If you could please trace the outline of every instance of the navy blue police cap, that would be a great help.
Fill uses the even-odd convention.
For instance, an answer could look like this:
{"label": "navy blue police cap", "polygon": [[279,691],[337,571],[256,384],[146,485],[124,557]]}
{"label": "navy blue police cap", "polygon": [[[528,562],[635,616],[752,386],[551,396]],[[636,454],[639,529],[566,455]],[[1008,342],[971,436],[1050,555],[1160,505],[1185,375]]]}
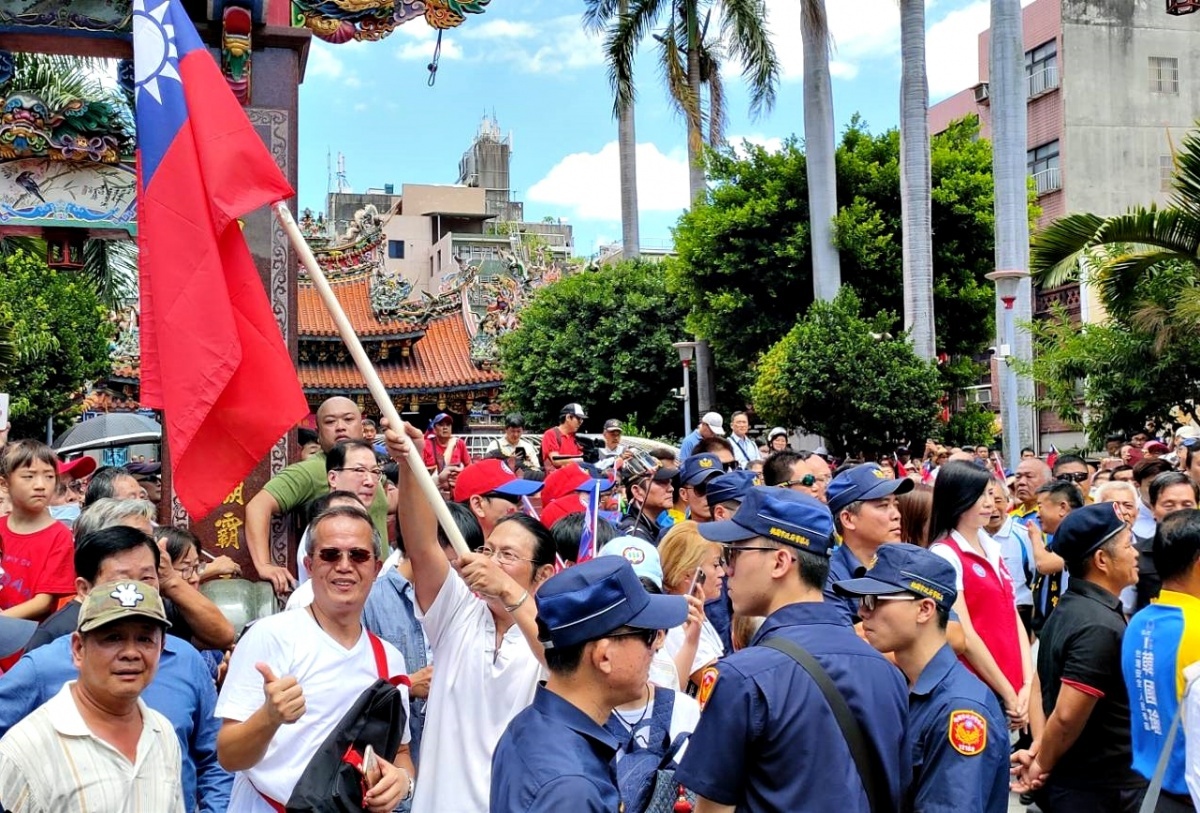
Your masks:
{"label": "navy blue police cap", "polygon": [[792,490],[775,487],[756,486],[750,488],[735,516],[728,520],[699,524],[698,529],[703,538],[717,543],[730,543],[748,540],[759,536],[819,555],[828,556],[833,546],[834,529],[832,516],[825,504],[810,496]]}
{"label": "navy blue police cap", "polygon": [[861,577],[837,582],[832,587],[838,595],[853,597],[885,595],[907,592],[934,600],[938,607],[947,611],[951,610],[957,597],[955,569],[945,559],[918,546],[906,543],[887,543],[878,547],[873,564]]}

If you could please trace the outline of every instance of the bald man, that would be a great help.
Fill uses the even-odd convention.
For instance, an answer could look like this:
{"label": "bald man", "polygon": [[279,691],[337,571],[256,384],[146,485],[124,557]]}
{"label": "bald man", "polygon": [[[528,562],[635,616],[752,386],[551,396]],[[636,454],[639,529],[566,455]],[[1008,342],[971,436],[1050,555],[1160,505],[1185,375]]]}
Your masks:
{"label": "bald man", "polygon": [[[269,481],[264,487],[246,506],[245,525],[247,548],[260,579],[270,581],[278,594],[285,594],[295,586],[296,580],[286,568],[273,564],[269,550],[270,523],[273,516],[302,508],[315,498],[329,492],[324,454],[339,442],[350,439],[361,440],[363,435],[361,412],[355,402],[345,397],[332,397],[322,403],[316,412],[318,440],[320,452],[287,467]],[[368,511],[382,538],[387,539],[387,504],[386,489],[378,488]]]}

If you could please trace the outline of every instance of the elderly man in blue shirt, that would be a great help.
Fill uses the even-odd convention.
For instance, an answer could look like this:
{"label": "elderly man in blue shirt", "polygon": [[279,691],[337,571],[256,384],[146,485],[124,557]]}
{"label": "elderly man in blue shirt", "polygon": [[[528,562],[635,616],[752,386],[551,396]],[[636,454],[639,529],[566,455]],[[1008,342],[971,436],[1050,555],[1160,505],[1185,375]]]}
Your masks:
{"label": "elderly man in blue shirt", "polygon": [[[233,779],[216,761],[216,736],[221,724],[214,714],[217,695],[208,666],[194,647],[175,636],[167,635],[156,674],[140,697],[148,706],[164,715],[171,723],[180,742],[182,761],[182,786],[186,810],[201,813],[225,813]],[[25,654],[0,680],[0,736],[53,696],[69,681],[77,678],[79,672],[73,664],[70,637],[66,635]],[[158,587],[157,573],[160,550],[149,536],[139,529],[121,526],[102,529],[79,540],[75,555],[76,573],[97,573],[92,584],[77,578],[77,586],[84,595],[95,584],[124,580],[140,581]]]}
{"label": "elderly man in blue shirt", "polygon": [[493,755],[490,813],[609,813],[622,808],[613,764],[619,746],[615,736],[604,727],[616,707],[644,697],[653,653],[663,644],[663,631],[682,624],[689,613],[685,597],[652,595],[645,590],[629,562],[622,557],[604,556],[576,565],[548,579],[537,593],[538,625],[550,676],[545,686],[539,686],[532,705],[517,715],[503,734]]}

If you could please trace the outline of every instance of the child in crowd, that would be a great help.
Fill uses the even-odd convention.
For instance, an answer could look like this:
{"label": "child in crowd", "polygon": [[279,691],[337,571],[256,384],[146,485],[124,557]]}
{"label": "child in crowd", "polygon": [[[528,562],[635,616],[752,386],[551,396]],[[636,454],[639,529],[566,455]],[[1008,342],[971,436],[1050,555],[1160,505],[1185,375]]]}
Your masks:
{"label": "child in crowd", "polygon": [[57,456],[46,444],[31,440],[22,440],[6,445],[0,458],[0,484],[11,501],[11,514],[0,518],[0,550],[3,573],[0,577],[0,610],[6,616],[40,621],[56,609],[60,599],[75,595],[74,546],[70,530],[51,516],[49,506],[57,485]]}

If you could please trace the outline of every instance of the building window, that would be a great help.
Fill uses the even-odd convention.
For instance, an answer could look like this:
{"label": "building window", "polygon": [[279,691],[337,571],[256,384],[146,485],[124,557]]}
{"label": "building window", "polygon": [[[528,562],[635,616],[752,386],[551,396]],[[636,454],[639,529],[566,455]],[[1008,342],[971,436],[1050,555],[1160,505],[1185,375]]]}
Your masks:
{"label": "building window", "polygon": [[1025,53],[1025,68],[1028,86],[1028,98],[1034,98],[1058,87],[1059,83],[1057,64],[1057,41],[1053,39]]}
{"label": "building window", "polygon": [[1175,169],[1175,161],[1173,155],[1159,156],[1160,186],[1160,191],[1169,192],[1173,190],[1173,184]]}
{"label": "building window", "polygon": [[1149,60],[1149,83],[1151,92],[1173,94],[1179,94],[1179,72],[1178,59],[1170,57],[1157,57],[1151,56]]}
{"label": "building window", "polygon": [[404,259],[405,255],[404,249],[405,249],[404,241],[400,240],[388,240],[388,259]]}
{"label": "building window", "polygon": [[1027,166],[1029,175],[1035,179],[1037,194],[1042,195],[1062,188],[1059,158],[1059,142],[1056,140],[1027,151]]}

